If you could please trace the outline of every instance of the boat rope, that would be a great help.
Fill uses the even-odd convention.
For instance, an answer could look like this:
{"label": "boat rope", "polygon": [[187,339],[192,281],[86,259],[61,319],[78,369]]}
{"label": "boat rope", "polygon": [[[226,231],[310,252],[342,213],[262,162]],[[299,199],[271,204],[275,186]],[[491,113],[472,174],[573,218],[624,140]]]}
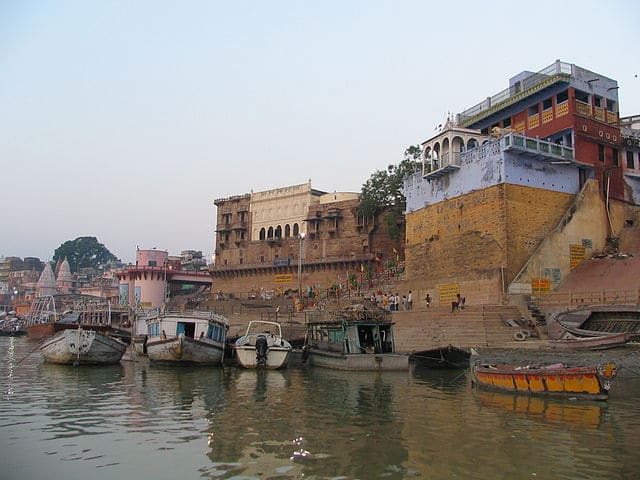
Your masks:
{"label": "boat rope", "polygon": [[453,384],[454,380],[455,381],[461,376],[466,373],[469,369],[470,368],[466,368],[450,381],[449,380],[449,385]]}
{"label": "boat rope", "polygon": [[14,367],[20,365],[28,356],[41,347],[42,343],[43,342],[40,342],[30,351],[21,359],[14,365]]}

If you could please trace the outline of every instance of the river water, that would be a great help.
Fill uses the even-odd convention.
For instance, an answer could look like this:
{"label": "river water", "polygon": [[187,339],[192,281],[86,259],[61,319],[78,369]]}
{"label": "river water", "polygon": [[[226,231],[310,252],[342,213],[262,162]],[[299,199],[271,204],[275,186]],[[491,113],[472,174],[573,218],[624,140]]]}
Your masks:
{"label": "river water", "polygon": [[0,478],[4,480],[45,478],[50,479],[314,479],[640,479],[640,378],[629,376],[615,383],[608,402],[564,402],[472,390],[466,372],[436,373],[418,369],[402,373],[343,372],[300,366],[281,371],[247,371],[232,367],[171,368],[151,365],[141,360],[108,367],[67,367],[44,363],[35,343],[24,338],[0,338]]}

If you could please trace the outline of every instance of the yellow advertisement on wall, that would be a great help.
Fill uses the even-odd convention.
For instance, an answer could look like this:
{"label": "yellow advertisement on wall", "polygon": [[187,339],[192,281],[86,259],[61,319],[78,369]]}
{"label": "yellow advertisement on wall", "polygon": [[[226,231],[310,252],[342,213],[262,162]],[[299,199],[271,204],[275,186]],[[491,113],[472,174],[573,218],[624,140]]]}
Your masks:
{"label": "yellow advertisement on wall", "polygon": [[586,249],[584,245],[579,245],[573,244],[569,246],[570,248],[570,269],[572,270],[582,263],[582,262],[586,257]]}
{"label": "yellow advertisement on wall", "polygon": [[551,289],[551,282],[549,278],[532,278],[531,283],[532,293],[535,294],[548,293]]}
{"label": "yellow advertisement on wall", "polygon": [[276,275],[275,276],[275,283],[280,285],[281,284],[288,284],[292,283],[293,275],[291,274],[278,274]]}
{"label": "yellow advertisement on wall", "polygon": [[452,283],[450,284],[444,284],[438,285],[439,301],[442,306],[453,301],[457,300],[456,294],[460,293],[460,285],[457,283]]}

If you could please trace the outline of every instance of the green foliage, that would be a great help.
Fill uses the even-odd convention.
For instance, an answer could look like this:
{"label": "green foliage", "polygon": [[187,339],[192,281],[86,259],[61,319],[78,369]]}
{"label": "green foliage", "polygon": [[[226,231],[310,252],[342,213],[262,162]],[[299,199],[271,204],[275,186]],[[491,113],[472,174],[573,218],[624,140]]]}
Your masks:
{"label": "green foliage", "polygon": [[399,240],[402,232],[399,226],[397,221],[398,215],[402,215],[402,211],[400,212],[392,211],[384,216],[384,220],[387,227],[387,230],[390,238],[394,240]]}
{"label": "green foliage", "polygon": [[89,267],[98,268],[110,261],[116,261],[118,260],[103,244],[99,243],[96,237],[79,237],[74,240],[70,240],[65,242],[55,250],[53,261],[56,262],[66,259],[68,260],[72,272],[77,272],[79,268],[85,268]]}
{"label": "green foliage", "polygon": [[406,206],[406,199],[402,193],[403,181],[405,177],[413,173],[420,168],[420,157],[423,149],[418,145],[407,147],[404,153],[404,159],[397,165],[389,164],[386,170],[379,170],[373,173],[367,182],[363,185],[361,195],[361,201],[359,209],[359,214],[368,217],[373,216],[381,211],[385,209],[390,209],[395,216],[402,215]]}

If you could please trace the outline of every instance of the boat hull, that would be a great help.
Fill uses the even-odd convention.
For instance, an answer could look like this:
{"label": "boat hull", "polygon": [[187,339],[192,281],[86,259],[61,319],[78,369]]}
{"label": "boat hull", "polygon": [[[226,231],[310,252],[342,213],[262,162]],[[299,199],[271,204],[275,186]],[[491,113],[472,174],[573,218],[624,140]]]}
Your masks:
{"label": "boat hull", "polygon": [[630,333],[616,333],[599,336],[578,337],[573,335],[557,340],[550,340],[549,344],[552,348],[562,350],[599,350],[623,346],[637,334]]}
{"label": "boat hull", "polygon": [[90,330],[86,330],[81,329],[68,329],[60,331],[49,338],[42,344],[41,349],[45,361],[52,363],[76,365],[102,365],[119,363],[126,349],[126,344],[118,340],[98,332]]}
{"label": "boat hull", "polygon": [[465,369],[469,367],[470,363],[470,353],[462,349],[451,346],[446,347],[415,352],[410,355],[410,361],[422,367],[433,369]]}
{"label": "boat hull", "polygon": [[552,366],[537,368],[531,368],[508,366],[473,365],[472,370],[472,384],[478,388],[527,394],[560,397],[570,397],[599,400],[606,400],[611,383],[616,371],[615,364],[606,364],[601,366],[576,367]]}
{"label": "boat hull", "polygon": [[224,353],[224,344],[210,341],[198,340],[182,335],[179,336],[161,340],[147,341],[147,355],[150,360],[155,363],[172,364],[188,364],[211,365],[218,365],[222,364]]}
{"label": "boat hull", "polygon": [[281,325],[276,322],[254,320],[250,322],[244,335],[238,338],[234,344],[235,355],[238,365],[244,368],[256,368],[277,369],[286,368],[292,348],[290,343],[283,338]]}
{"label": "boat hull", "polygon": [[239,365],[244,368],[257,368],[278,369],[285,368],[288,364],[291,348],[271,346],[268,349],[266,353],[266,360],[264,364],[260,364],[258,358],[255,346],[251,345],[247,345],[243,346],[235,346],[235,352],[236,358]]}
{"label": "boat hull", "polygon": [[395,353],[369,354],[365,353],[361,354],[347,354],[336,352],[332,352],[311,348],[308,350],[308,363],[314,366],[329,368],[340,370],[361,371],[403,371],[409,369],[409,356]]}
{"label": "boat hull", "polygon": [[48,323],[43,323],[30,325],[26,327],[28,338],[34,340],[41,340],[50,336],[54,333],[54,325],[52,321]]}

